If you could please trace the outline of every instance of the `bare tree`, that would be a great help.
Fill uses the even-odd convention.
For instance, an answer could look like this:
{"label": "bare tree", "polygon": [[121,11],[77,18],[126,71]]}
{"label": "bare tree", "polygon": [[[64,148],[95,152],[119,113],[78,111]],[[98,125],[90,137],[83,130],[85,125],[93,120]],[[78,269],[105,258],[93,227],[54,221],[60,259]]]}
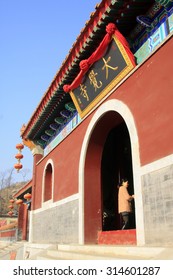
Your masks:
{"label": "bare tree", "polygon": [[7,170],[6,185],[6,187],[10,187],[13,182],[13,176],[14,168],[10,168],[12,169]]}
{"label": "bare tree", "polygon": [[24,168],[26,169],[22,169],[20,172],[23,178],[23,181],[26,181],[26,176],[31,172],[30,169]]}
{"label": "bare tree", "polygon": [[6,177],[5,172],[0,172],[0,190],[4,187],[5,181],[5,175]]}
{"label": "bare tree", "polygon": [[12,169],[9,169],[5,171],[0,173],[0,189],[7,187],[9,187],[12,183],[13,178],[12,177],[14,169],[15,168],[10,168]]}
{"label": "bare tree", "polygon": [[23,181],[21,182],[15,182],[14,184],[13,175],[14,175],[13,173],[15,169],[13,168],[12,168],[0,173],[0,213],[2,214],[6,214],[9,209],[8,208],[9,204],[9,200],[14,197],[13,196],[16,191],[21,188],[25,185],[27,180],[26,179],[27,176],[30,171],[29,169],[24,169],[20,171]]}

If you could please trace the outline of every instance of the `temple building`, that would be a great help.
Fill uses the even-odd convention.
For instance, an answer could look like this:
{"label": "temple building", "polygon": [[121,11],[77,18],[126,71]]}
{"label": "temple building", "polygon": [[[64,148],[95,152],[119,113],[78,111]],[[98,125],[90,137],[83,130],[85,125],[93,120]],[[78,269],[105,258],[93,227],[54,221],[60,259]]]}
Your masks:
{"label": "temple building", "polygon": [[[173,65],[172,53],[173,49],[172,33],[173,29],[173,0],[129,0],[125,1],[117,0],[104,0],[97,4],[94,11],[80,33],[27,124],[21,128],[21,137],[24,145],[31,150],[33,157],[33,174],[31,182],[24,189],[23,193],[29,191],[32,195],[31,207],[27,210],[29,218],[22,220],[26,224],[20,226],[24,231],[23,236],[32,243],[99,244],[132,244],[138,246],[166,246],[173,243],[172,231],[173,227],[173,147],[172,143],[173,129],[172,91],[173,85],[172,73]],[[118,182],[125,177],[129,180],[129,193],[135,195],[133,206],[133,221],[130,229],[121,231],[122,221],[118,211]],[[14,196],[21,198],[22,190]]]}

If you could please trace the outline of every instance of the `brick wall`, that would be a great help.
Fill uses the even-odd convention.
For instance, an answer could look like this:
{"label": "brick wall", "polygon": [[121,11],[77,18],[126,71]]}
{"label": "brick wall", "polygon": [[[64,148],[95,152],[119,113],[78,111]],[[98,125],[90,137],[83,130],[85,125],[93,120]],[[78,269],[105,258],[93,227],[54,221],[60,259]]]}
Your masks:
{"label": "brick wall", "polygon": [[146,244],[167,244],[165,245],[173,244],[173,239],[172,235],[173,229],[173,165],[169,166],[144,175],[142,178],[143,200],[144,206],[144,220],[145,232]]}
{"label": "brick wall", "polygon": [[33,242],[40,243],[78,243],[78,199],[58,206],[53,207],[38,213],[35,213],[33,217],[33,232],[32,234]]}

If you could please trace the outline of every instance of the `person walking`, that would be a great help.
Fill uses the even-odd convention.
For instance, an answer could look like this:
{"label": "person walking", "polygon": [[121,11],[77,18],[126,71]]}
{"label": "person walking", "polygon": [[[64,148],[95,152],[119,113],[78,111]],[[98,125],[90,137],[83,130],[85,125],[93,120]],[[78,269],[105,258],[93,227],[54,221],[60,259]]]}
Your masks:
{"label": "person walking", "polygon": [[123,221],[123,225],[122,230],[129,229],[130,227],[130,216],[132,212],[131,202],[134,198],[134,195],[129,195],[127,188],[128,188],[129,184],[127,179],[122,179],[118,186],[119,189],[118,194],[118,211],[121,216]]}

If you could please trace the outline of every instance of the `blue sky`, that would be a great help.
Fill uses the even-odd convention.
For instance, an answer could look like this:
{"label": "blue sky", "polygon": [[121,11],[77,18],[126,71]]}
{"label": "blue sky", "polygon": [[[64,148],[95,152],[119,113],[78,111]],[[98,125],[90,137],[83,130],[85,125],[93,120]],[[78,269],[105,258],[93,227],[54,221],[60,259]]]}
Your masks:
{"label": "blue sky", "polygon": [[[56,0],[0,0],[0,126],[1,130],[0,137],[0,174],[12,169],[17,160],[14,158],[17,153],[16,144],[21,142],[20,133],[20,129],[24,123],[26,124],[29,120],[69,51],[86,22],[90,17],[90,13],[95,11],[95,5],[101,1],[97,0],[71,0],[66,1]],[[24,158],[22,159],[23,169],[31,170],[26,175],[25,179],[30,179],[32,174],[32,154],[26,146],[23,151]],[[19,181],[23,180],[23,176],[15,170],[13,173],[13,181]]]}

